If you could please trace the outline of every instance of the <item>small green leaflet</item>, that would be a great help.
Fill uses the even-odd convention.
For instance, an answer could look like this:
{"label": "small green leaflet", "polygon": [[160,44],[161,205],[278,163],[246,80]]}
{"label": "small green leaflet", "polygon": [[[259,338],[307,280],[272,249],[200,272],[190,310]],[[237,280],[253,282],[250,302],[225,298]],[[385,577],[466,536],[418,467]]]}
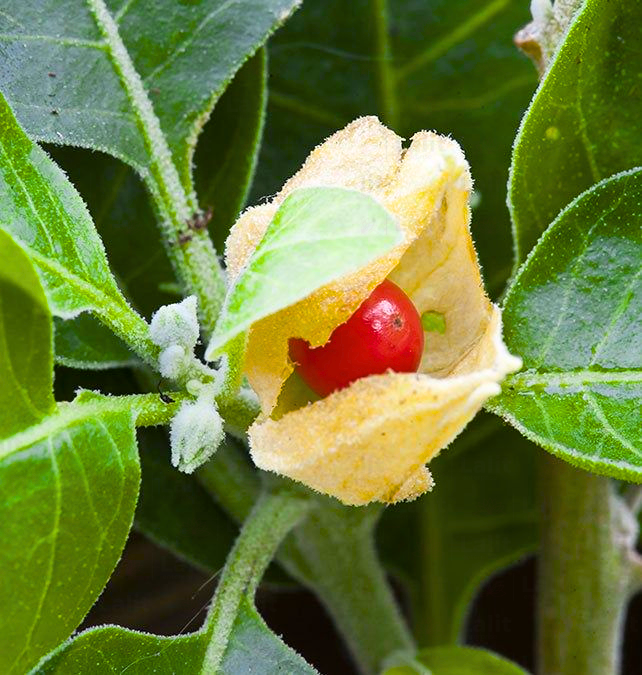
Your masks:
{"label": "small green leaflet", "polygon": [[59,411],[45,418],[38,424],[0,442],[0,578],[0,672],[19,675],[29,669],[44,655],[72,633],[98,597],[119,559],[131,525],[138,492],[140,474],[131,405],[118,406],[117,401],[95,397],[89,403],[61,404]]}
{"label": "small green leaflet", "polygon": [[359,192],[342,188],[317,187],[296,189],[282,203],[253,254],[228,293],[221,317],[207,350],[206,357],[212,359],[234,338],[260,319],[296,303],[322,286],[351,273],[386,253],[403,240],[403,236],[392,215],[371,197]]}
{"label": "small green leaflet", "polygon": [[104,249],[82,200],[65,176],[43,151],[27,137],[16,121],[7,103],[0,94],[0,229],[6,231],[21,245],[38,270],[52,313],[63,318],[69,318],[90,309],[124,339],[135,345],[146,344],[147,351],[152,351],[147,335],[147,325],[129,306],[117,287],[108,265]]}
{"label": "small green leaflet", "polygon": [[642,483],[642,429],[640,425],[642,394],[642,168],[611,177],[582,194],[564,210],[539,241],[514,280],[505,300],[504,329],[508,349],[523,358],[525,370],[507,378],[500,396],[491,400],[489,407],[518,428],[524,435],[572,464],[600,473]]}
{"label": "small green leaflet", "polygon": [[[88,673],[95,675],[108,675],[125,672],[129,675],[147,675],[152,672],[158,675],[193,675],[200,672],[207,643],[204,633],[167,637],[140,633],[115,626],[107,626],[86,631],[56,650],[33,671],[33,675]],[[318,672],[286,645],[267,627],[246,597],[241,603],[221,666],[217,671],[221,675],[271,675],[278,673],[304,675],[313,675]]]}
{"label": "small green leaflet", "polygon": [[642,20],[642,3],[628,0],[587,0],[568,33],[563,44],[525,115],[515,143],[509,185],[509,206],[511,210],[518,263],[523,261],[539,237],[566,204],[593,184],[613,174],[642,164],[642,89],[640,85],[642,66],[639,49]]}
{"label": "small green leaflet", "polygon": [[436,332],[440,334],[444,334],[446,327],[446,323],[444,315],[435,311],[427,311],[422,313],[421,317],[421,321],[424,331],[431,332]]}
{"label": "small green leaflet", "polygon": [[12,435],[37,422],[56,407],[52,393],[53,375],[52,350],[52,320],[38,276],[26,254],[4,231],[0,230],[0,439]]}
{"label": "small green leaflet", "polygon": [[391,667],[385,670],[383,675],[527,675],[527,672],[515,664],[489,651],[478,648],[458,646],[438,647],[420,650],[414,658],[399,656],[400,665]]}

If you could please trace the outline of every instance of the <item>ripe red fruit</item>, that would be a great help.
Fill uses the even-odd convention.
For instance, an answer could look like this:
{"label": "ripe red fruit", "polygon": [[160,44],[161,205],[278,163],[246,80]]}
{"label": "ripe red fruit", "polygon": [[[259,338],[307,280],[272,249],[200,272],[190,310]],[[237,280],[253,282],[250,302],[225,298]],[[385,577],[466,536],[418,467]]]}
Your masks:
{"label": "ripe red fruit", "polygon": [[372,293],[346,322],[336,328],[325,345],[313,349],[304,339],[292,338],[289,344],[290,358],[297,364],[299,373],[313,391],[321,396],[325,396],[338,389],[344,388],[357,379],[370,375],[383,373],[390,369],[396,372],[416,372],[421,360],[424,344],[424,334],[420,316],[408,296],[395,283],[385,280]]}

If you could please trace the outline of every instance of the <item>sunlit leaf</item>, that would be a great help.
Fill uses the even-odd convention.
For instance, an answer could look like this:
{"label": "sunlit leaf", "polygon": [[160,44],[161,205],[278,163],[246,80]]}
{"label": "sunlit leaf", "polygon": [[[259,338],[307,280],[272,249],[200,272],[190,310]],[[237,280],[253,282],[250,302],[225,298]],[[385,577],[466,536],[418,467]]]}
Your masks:
{"label": "sunlit leaf", "polygon": [[208,348],[210,356],[257,321],[297,302],[325,284],[355,271],[367,263],[384,254],[402,241],[403,236],[392,215],[371,197],[363,193],[341,188],[300,188],[287,197],[279,208],[247,264],[240,273],[229,292],[220,319]]}
{"label": "sunlit leaf", "polygon": [[52,394],[53,375],[52,368],[52,320],[38,276],[26,254],[4,231],[0,231],[0,439],[9,436],[37,422],[54,409],[55,404]]}
{"label": "sunlit leaf", "polygon": [[93,311],[122,336],[135,344],[147,340],[147,326],[127,303],[118,288],[109,268],[104,249],[85,206],[80,197],[63,173],[36,144],[29,139],[17,123],[7,103],[0,94],[0,228],[9,233],[22,247],[38,270],[52,313],[60,317],[71,318],[86,310]]}
{"label": "sunlit leaf", "polygon": [[137,497],[140,472],[137,455],[132,411],[96,398],[90,403],[63,404],[57,412],[44,418],[40,423],[0,442],[0,577],[0,672],[22,674],[44,655],[72,633],[96,600],[118,561],[130,529]]}

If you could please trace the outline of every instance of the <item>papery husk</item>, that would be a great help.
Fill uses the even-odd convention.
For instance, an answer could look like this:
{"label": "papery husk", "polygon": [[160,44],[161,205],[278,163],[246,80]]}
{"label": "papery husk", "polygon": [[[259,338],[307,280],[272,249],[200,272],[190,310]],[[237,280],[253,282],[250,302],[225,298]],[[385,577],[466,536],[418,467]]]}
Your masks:
{"label": "papery husk", "polygon": [[432,479],[424,465],[457,436],[489,397],[499,393],[499,383],[507,373],[520,367],[522,363],[507,352],[501,340],[501,321],[499,308],[493,307],[491,319],[477,349],[470,353],[470,373],[440,379],[421,374],[391,373],[363,378],[323,399],[287,414],[277,420],[267,419],[254,424],[249,432],[253,460],[258,467],[291,477],[318,491],[335,496],[348,505],[362,505],[374,501],[389,503],[415,498],[432,487]]}
{"label": "papery husk", "polygon": [[[501,311],[487,299],[470,233],[468,200],[472,185],[468,165],[456,141],[431,132],[418,132],[404,151],[402,140],[373,117],[359,118],[314,150],[300,171],[288,181],[272,202],[247,210],[236,223],[229,238],[226,252],[228,269],[233,279],[250,257],[281,202],[298,187],[329,186],[361,190],[376,199],[394,215],[405,236],[402,244],[357,272],[325,286],[303,300],[256,323],[250,331],[245,371],[262,404],[262,417],[249,429],[252,455],[257,466],[286,475],[349,504],[364,504],[373,501],[392,502],[416,497],[433,486],[424,464],[454,439],[490,396],[495,395],[505,374],[519,368],[521,362],[508,354],[501,340]],[[323,345],[337,326],[346,321],[379,283],[389,277],[407,293],[420,313],[433,310],[445,316],[445,333],[428,333],[419,374],[391,373],[363,378],[341,391],[273,420],[269,418],[293,366],[288,356],[288,339],[299,336],[314,346]]]}

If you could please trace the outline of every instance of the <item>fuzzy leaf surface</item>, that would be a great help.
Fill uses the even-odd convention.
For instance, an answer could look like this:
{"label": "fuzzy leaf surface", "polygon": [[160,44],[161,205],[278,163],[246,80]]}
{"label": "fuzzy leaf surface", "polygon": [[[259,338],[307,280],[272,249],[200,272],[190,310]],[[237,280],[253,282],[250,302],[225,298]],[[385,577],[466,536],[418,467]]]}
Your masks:
{"label": "fuzzy leaf surface", "polygon": [[55,404],[52,393],[53,377],[52,334],[52,320],[44,293],[37,274],[29,258],[7,233],[0,231],[0,439],[10,436],[39,421],[54,410]]}
{"label": "fuzzy leaf surface", "polygon": [[120,292],[109,268],[104,249],[83,201],[63,173],[39,147],[28,138],[16,121],[6,101],[0,96],[0,228],[9,233],[22,247],[38,270],[52,313],[63,318],[70,318],[90,309],[123,334],[131,333],[132,341],[146,339],[146,327],[140,318],[129,306]]}
{"label": "fuzzy leaf surface", "polygon": [[[198,2],[104,0],[74,1],[62,3],[7,0],[0,16],[0,90],[4,91],[24,127],[35,139],[103,150],[129,163],[142,174],[155,170],[160,135],[165,138],[185,191],[191,192],[191,159],[196,139],[214,105],[238,69],[297,6],[296,0],[209,0]],[[150,125],[150,112],[157,120]]]}
{"label": "fuzzy leaf surface", "polygon": [[523,357],[525,371],[507,377],[500,396],[490,401],[490,406],[535,442],[574,465],[598,472],[642,483],[642,431],[640,424],[642,393],[642,168],[609,178],[581,195],[561,213],[537,244],[518,273],[506,297],[504,314],[505,338],[510,351]]}
{"label": "fuzzy leaf surface", "polygon": [[339,188],[301,188],[291,193],[282,203],[254,252],[228,292],[222,314],[208,349],[208,354],[212,355],[257,321],[295,303],[329,282],[351,273],[390,250],[402,241],[402,234],[392,215],[372,198],[360,192]]}
{"label": "fuzzy leaf surface", "polygon": [[4,673],[24,673],[44,655],[72,633],[98,597],[119,559],[131,525],[138,492],[140,472],[137,453],[132,411],[97,398],[91,403],[62,404],[57,412],[44,418],[40,423],[0,442],[0,517],[3,524],[0,533],[0,669]]}
{"label": "fuzzy leaf surface", "polygon": [[492,293],[500,290],[512,264],[512,246],[506,200],[506,172],[514,136],[537,81],[534,67],[512,44],[512,35],[530,20],[528,3],[511,0],[394,0],[352,0],[349,13],[343,0],[305,0],[301,8],[270,41],[270,84],[266,132],[259,163],[253,202],[278,191],[286,179],[298,169],[310,151],[323,139],[358,116],[374,114],[408,140],[417,130],[428,129],[453,136],[461,145],[472,168],[478,202],[472,217],[473,234]]}
{"label": "fuzzy leaf surface", "polygon": [[639,51],[639,27],[642,22],[642,2],[588,0],[573,24],[555,60],[538,90],[524,119],[515,143],[509,188],[509,204],[512,214],[518,263],[523,261],[542,233],[569,202],[593,184],[616,173],[642,164],[642,124],[639,112],[642,105],[642,64]]}
{"label": "fuzzy leaf surface", "polygon": [[[97,675],[105,675],[124,671],[132,675],[146,675],[151,672],[161,675],[189,675],[200,672],[207,644],[206,636],[201,632],[190,635],[166,637],[140,633],[115,626],[107,626],[85,631],[58,649],[34,671],[42,675],[91,672]],[[224,657],[218,672],[222,675],[245,675],[250,672],[257,675],[270,675],[281,672],[309,675],[318,673],[295,652],[284,644],[265,624],[246,597],[242,602],[235,620]]]}
{"label": "fuzzy leaf surface", "polygon": [[[155,218],[142,182],[131,168],[106,154],[76,148],[48,146],[49,150],[85,200],[109,257],[110,264],[122,290],[140,312],[148,318],[161,305],[175,302],[180,296],[171,292],[175,279],[166,253],[159,238]],[[198,141],[195,158],[195,181],[204,208],[213,210],[209,228],[215,243],[221,252],[228,232],[244,202],[252,178],[262,127],[265,99],[266,53],[260,51],[243,65],[219,100]],[[81,367],[104,368],[131,364],[132,358],[117,338],[111,336],[91,318],[81,316],[74,320],[57,324],[56,354],[58,362]]]}

